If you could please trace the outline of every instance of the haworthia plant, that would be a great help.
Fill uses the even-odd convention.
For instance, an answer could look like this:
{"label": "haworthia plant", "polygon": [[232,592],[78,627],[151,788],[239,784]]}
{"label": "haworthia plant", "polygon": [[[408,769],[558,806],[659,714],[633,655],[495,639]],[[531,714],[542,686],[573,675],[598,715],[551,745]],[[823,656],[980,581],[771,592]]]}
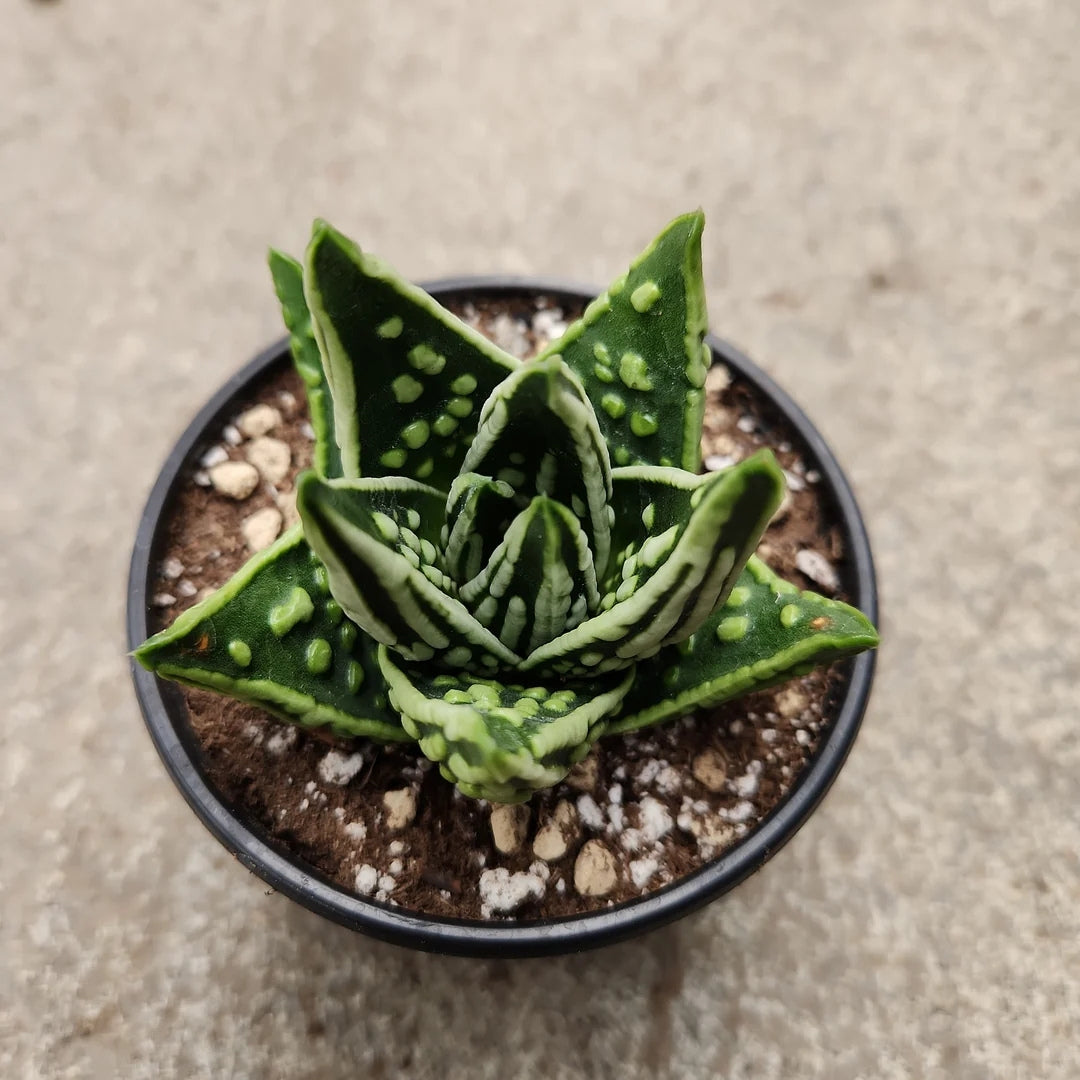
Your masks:
{"label": "haworthia plant", "polygon": [[323,222],[318,221],[303,264],[274,251],[270,265],[299,371],[307,388],[316,440],[314,470],[300,476],[296,493],[302,525],[250,561],[228,584],[136,650],[139,661],[161,675],[254,702],[286,720],[384,740],[412,739],[468,795],[513,803],[558,782],[602,734],[632,730],[769,685],[878,644],[875,629],[858,610],[785,583],[752,553],[783,495],[783,473],[767,450],[715,474],[698,474],[708,352],[700,243],[704,216],[695,212],[676,219],[540,358],[523,364],[478,335],[424,293]]}

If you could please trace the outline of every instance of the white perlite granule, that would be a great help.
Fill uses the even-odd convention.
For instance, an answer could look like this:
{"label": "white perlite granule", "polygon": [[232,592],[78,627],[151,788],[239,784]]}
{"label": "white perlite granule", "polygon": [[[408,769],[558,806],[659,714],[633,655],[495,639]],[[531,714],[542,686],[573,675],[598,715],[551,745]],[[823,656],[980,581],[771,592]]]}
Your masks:
{"label": "white perlite granule", "polygon": [[588,828],[595,830],[602,830],[605,825],[604,815],[593,797],[584,793],[577,801],[577,808],[580,819]]}
{"label": "white perlite granule", "polygon": [[665,765],[657,774],[655,780],[656,787],[662,794],[669,795],[675,794],[682,786],[683,778],[679,771],[670,765]]}
{"label": "white perlite granule", "polygon": [[719,816],[725,820],[732,823],[740,823],[748,821],[754,814],[754,807],[752,803],[746,800],[738,802],[733,808],[723,808],[718,811]]}
{"label": "white perlite granule", "polygon": [[668,764],[667,762],[654,759],[647,762],[637,774],[637,780],[640,785],[645,786],[651,785],[656,778],[662,768]]}
{"label": "white perlite granule", "polygon": [[318,763],[317,770],[320,778],[326,783],[340,786],[348,783],[359,773],[364,763],[364,756],[360,751],[347,756],[336,750],[331,750]]}
{"label": "white perlite granule", "polygon": [[761,761],[755,760],[750,762],[745,773],[734,780],[732,785],[736,794],[742,799],[751,799],[758,793],[763,766]]}
{"label": "white perlite granule", "polygon": [[270,736],[266,743],[266,748],[268,752],[276,756],[281,754],[292,747],[297,742],[297,731],[291,727],[283,727]]}
{"label": "white perlite granule", "polygon": [[371,895],[377,887],[379,875],[377,869],[369,864],[362,864],[356,872],[355,881],[355,890],[362,895]]}
{"label": "white perlite granule", "polygon": [[349,838],[355,841],[360,842],[367,838],[367,828],[365,823],[357,821],[348,823],[344,827],[344,831]]}
{"label": "white perlite granule", "polygon": [[659,861],[652,857],[646,857],[629,863],[629,868],[631,879],[635,887],[639,890],[643,889],[659,868]]}
{"label": "white perlite granule", "polygon": [[673,824],[672,818],[664,805],[651,796],[647,796],[639,802],[641,817],[641,830],[647,842],[655,843],[672,830]]}
{"label": "white perlite granule", "polygon": [[479,881],[482,914],[487,917],[493,914],[507,914],[515,911],[530,900],[538,900],[543,897],[545,890],[545,883],[534,874],[521,872],[512,873],[503,867],[485,870],[481,875]]}

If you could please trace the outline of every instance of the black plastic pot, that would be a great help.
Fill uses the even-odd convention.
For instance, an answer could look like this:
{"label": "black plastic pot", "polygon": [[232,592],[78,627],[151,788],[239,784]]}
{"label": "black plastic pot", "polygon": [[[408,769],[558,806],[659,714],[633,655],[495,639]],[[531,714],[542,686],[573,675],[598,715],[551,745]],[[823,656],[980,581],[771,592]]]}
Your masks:
{"label": "black plastic pot", "polygon": [[[448,954],[511,957],[559,954],[602,946],[648,931],[685,915],[722,895],[755,871],[795,834],[828,790],[852,746],[869,697],[876,654],[869,651],[850,661],[850,678],[834,722],[824,733],[815,757],[784,801],[751,833],[729,851],[697,871],[645,897],[591,914],[540,921],[473,921],[431,917],[366,899],[344,890],[268,836],[260,826],[224,800],[207,779],[178,686],[159,679],[131,662],[136,692],[153,741],[176,785],[207,827],[239,861],[273,887],[317,913],[350,928],[396,944]],[[290,363],[287,343],[282,341],[259,354],[216,393],[190,424],[168,458],[152,490],[140,523],[130,569],[128,600],[128,638],[132,649],[149,635],[149,596],[152,574],[163,544],[161,519],[207,431],[221,428],[251,384],[274,366]],[[775,405],[798,433],[798,448],[808,466],[820,472],[819,493],[833,504],[841,524],[847,560],[839,569],[844,593],[874,621],[877,617],[876,583],[869,542],[851,488],[828,446],[798,406],[764,373],[733,347],[710,335],[713,355]],[[478,277],[443,280],[425,287],[441,302],[544,294],[569,307],[588,301],[596,292],[558,282],[501,277]]]}

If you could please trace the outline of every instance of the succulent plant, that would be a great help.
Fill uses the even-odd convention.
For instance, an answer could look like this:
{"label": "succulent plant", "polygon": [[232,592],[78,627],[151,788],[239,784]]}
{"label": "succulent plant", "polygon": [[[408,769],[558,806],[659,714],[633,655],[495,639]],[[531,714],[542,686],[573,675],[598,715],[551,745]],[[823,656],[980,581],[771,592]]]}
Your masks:
{"label": "succulent plant", "polygon": [[246,564],[229,583],[138,648],[136,657],[159,675],[232,695],[299,724],[382,740],[413,740],[465,794],[511,803],[558,782],[602,734],[641,728],[779,681],[877,644],[877,633],[860,611],[785,583],[752,553],[784,494],[784,474],[767,450],[715,474],[699,473],[705,379],[710,362],[700,252],[702,214],[678,217],[562,336],[533,361],[521,362],[492,344],[324,222],[317,222],[304,265],[274,251],[270,263],[298,370],[306,385],[316,442],[313,468],[297,481],[300,524]]}

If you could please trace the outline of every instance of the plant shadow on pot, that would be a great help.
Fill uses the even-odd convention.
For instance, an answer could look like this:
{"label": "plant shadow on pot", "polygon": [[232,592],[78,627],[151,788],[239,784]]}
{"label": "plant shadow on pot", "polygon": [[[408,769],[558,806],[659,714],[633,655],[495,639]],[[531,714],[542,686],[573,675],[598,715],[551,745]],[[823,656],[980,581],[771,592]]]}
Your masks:
{"label": "plant shadow on pot", "polygon": [[[230,804],[210,782],[188,719],[182,691],[132,664],[137,694],[156,747],[183,795],[218,839],[246,866],[277,890],[335,922],[397,944],[449,954],[497,957],[552,955],[610,944],[668,923],[722,895],[760,867],[796,832],[829,788],[852,745],[867,703],[876,655],[870,651],[840,665],[846,683],[831,724],[823,730],[812,761],[777,806],[751,832],[711,862],[654,892],[616,906],[566,918],[525,921],[484,921],[432,917],[367,899],[347,891],[276,841],[244,811]],[[873,621],[877,616],[875,577],[868,541],[852,492],[832,453],[801,410],[743,355],[715,337],[708,338],[714,357],[783,416],[806,463],[819,475],[818,492],[835,514],[845,555],[838,568],[841,593]],[[274,366],[286,363],[288,347],[284,342],[262,353],[223,387],[189,426],[161,472],[144,512],[132,561],[128,603],[128,635],[133,648],[151,633],[153,577],[165,540],[161,523],[208,432],[227,422],[247,389]],[[470,297],[503,299],[542,295],[570,309],[582,307],[594,293],[555,282],[497,278],[447,280],[424,287],[444,305],[460,304]]]}

